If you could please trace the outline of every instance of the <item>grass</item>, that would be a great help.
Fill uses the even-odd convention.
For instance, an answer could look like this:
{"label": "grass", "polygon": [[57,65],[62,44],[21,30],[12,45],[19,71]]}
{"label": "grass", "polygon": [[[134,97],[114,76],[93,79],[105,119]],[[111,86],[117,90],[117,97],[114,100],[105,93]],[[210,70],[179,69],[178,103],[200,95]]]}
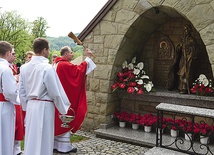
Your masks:
{"label": "grass", "polygon": [[90,139],[88,138],[80,135],[76,135],[72,134],[71,137],[71,139],[70,139],[72,143],[78,142]]}
{"label": "grass", "polygon": [[22,140],[21,143],[21,150],[24,150],[24,140]]}
{"label": "grass", "polygon": [[[76,143],[82,141],[90,139],[88,138],[80,135],[76,135],[72,134],[70,140],[72,143]],[[21,150],[24,150],[24,141],[25,140],[21,141]]]}

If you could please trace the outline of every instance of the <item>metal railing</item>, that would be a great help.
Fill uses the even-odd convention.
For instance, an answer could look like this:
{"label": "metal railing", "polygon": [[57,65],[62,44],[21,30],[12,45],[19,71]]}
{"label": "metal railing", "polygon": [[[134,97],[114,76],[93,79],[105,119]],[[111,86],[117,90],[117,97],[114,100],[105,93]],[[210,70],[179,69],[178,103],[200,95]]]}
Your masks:
{"label": "metal railing", "polygon": [[[210,117],[201,116],[193,113],[187,113],[177,110],[180,112],[170,111],[167,107],[167,109],[162,108],[157,110],[157,120],[156,141],[156,145],[157,147],[161,147],[173,150],[194,155],[213,155],[214,153],[214,140],[213,136],[214,126],[213,127],[214,122],[214,118]],[[159,132],[163,130],[163,124],[168,127],[174,125],[178,132],[180,132],[179,136],[171,137],[170,138],[169,134],[165,134],[161,132]],[[205,137],[200,136],[199,131],[196,130],[197,125],[200,126],[204,126],[204,132],[208,130],[204,124],[207,124],[204,120],[208,121],[210,125],[212,132],[211,130],[207,136],[207,139],[209,140],[205,141]],[[180,119],[181,123],[182,121],[186,121],[190,122],[190,125],[185,127],[188,127],[188,133],[187,130],[183,130],[185,126],[179,125],[181,124],[176,124],[176,120]],[[165,116],[165,115],[173,120],[172,122],[168,122],[164,120]],[[161,129],[158,131],[158,128]],[[203,129],[199,130],[202,131]]]}

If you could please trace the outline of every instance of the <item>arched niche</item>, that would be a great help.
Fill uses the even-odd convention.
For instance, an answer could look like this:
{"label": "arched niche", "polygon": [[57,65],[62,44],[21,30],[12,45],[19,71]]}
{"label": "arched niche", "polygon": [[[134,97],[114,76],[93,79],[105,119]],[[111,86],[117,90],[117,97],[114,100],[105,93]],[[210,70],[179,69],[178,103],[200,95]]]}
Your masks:
{"label": "arched niche", "polygon": [[[173,59],[174,54],[176,45],[178,44],[181,39],[183,35],[183,28],[185,24],[190,24],[193,29],[192,35],[197,41],[198,53],[197,60],[193,67],[194,73],[192,82],[201,74],[205,74],[209,79],[213,79],[213,75],[206,48],[198,32],[194,27],[190,21],[185,18],[174,9],[170,7],[162,6],[153,7],[148,10],[140,15],[130,27],[124,37],[116,56],[114,65],[115,67],[115,71],[113,76],[115,76],[115,72],[121,69],[121,65],[125,60],[130,61],[135,55],[138,62],[143,61],[145,65],[145,70],[147,74],[153,82],[155,86],[161,88],[168,89],[170,80],[169,76],[169,72],[174,72],[174,78],[172,82],[175,86],[178,82],[176,70],[172,71],[172,67],[175,63]],[[173,57],[170,61],[164,58],[158,61],[157,55],[161,41],[169,43],[170,51],[167,52]],[[176,90],[176,85],[172,90]]]}

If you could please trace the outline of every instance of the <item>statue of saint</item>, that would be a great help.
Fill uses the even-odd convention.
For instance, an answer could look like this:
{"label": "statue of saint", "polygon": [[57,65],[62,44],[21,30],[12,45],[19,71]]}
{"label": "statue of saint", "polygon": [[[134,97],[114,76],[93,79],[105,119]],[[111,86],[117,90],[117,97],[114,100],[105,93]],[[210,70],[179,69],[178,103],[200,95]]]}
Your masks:
{"label": "statue of saint", "polygon": [[184,28],[184,35],[182,39],[178,45],[176,47],[176,52],[178,52],[181,56],[180,55],[179,65],[179,69],[177,73],[179,77],[179,84],[178,89],[180,93],[185,94],[190,94],[190,84],[192,73],[192,64],[195,59],[196,59],[197,53],[197,43],[195,38],[191,36],[192,28],[190,25],[185,25]]}

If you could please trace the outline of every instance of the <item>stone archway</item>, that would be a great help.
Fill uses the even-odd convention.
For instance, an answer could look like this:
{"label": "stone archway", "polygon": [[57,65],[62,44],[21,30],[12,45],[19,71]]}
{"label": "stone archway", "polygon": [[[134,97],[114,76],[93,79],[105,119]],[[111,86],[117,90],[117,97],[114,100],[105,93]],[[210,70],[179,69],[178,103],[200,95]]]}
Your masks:
{"label": "stone archway", "polygon": [[[88,88],[87,86],[88,104],[89,109],[87,117],[84,123],[84,127],[94,128],[98,128],[100,123],[107,123],[111,122],[111,116],[114,111],[117,110],[120,100],[116,95],[111,93],[110,87],[115,77],[116,72],[119,70],[121,65],[124,60],[129,60],[137,54],[138,58],[145,59],[145,63],[150,67],[147,68],[152,68],[152,59],[147,59],[151,56],[149,52],[151,45],[147,44],[148,40],[151,39],[152,34],[160,28],[160,25],[164,25],[169,19],[175,19],[179,18],[185,21],[191,22],[200,37],[202,42],[204,45],[203,50],[207,50],[210,69],[213,68],[214,61],[212,52],[214,48],[214,42],[212,39],[213,33],[213,27],[212,23],[214,19],[212,18],[214,14],[213,7],[213,0],[202,2],[195,2],[195,0],[191,0],[187,2],[185,0],[177,1],[165,0],[161,1],[153,0],[119,0],[113,7],[84,40],[84,44],[86,45],[94,51],[97,57],[95,60],[98,66],[94,73],[88,77]],[[150,69],[146,72],[149,74],[153,74]]]}
{"label": "stone archway", "polygon": [[[143,61],[146,68],[146,72],[150,77],[154,83],[156,87],[159,87],[167,89],[168,77],[169,71],[175,60],[170,61],[166,61],[166,59],[159,61],[156,60],[155,53],[157,52],[157,48],[156,48],[159,44],[160,39],[164,36],[167,36],[169,43],[173,44],[171,48],[177,45],[183,35],[183,26],[186,24],[193,24],[186,19],[175,10],[170,7],[161,6],[159,7],[153,7],[149,9],[138,17],[135,21],[130,27],[124,37],[115,59],[115,64],[120,71],[121,65],[124,60],[128,60],[129,63],[133,57],[136,56],[138,60],[138,62]],[[195,79],[202,73],[207,75],[211,79],[213,79],[213,75],[211,67],[205,46],[197,30],[193,26],[193,35],[197,40],[200,53],[198,57],[197,64],[195,65],[194,78]],[[120,110],[124,110],[132,112],[142,112],[140,109],[138,104],[131,100],[122,98],[122,101],[117,101]],[[148,104],[153,110],[155,105],[152,106]],[[170,50],[171,54],[173,55],[173,49]],[[175,87],[170,89],[177,89]],[[175,86],[178,83],[174,83]],[[115,76],[115,74],[111,76]]]}

